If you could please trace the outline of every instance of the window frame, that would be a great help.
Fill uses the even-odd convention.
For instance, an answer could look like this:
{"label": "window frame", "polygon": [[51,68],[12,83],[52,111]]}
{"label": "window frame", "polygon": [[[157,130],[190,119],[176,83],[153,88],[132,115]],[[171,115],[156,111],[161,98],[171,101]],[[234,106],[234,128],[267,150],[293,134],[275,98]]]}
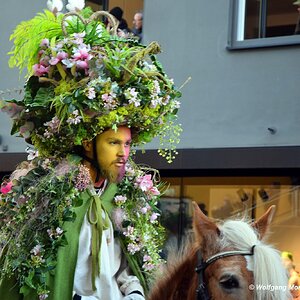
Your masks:
{"label": "window frame", "polygon": [[[239,12],[239,4],[241,0],[230,0],[229,7],[229,17],[228,38],[226,50],[236,50],[257,48],[276,47],[281,46],[285,46],[300,45],[300,35],[282,36],[276,37],[260,38],[252,39],[238,40],[239,28],[238,23],[241,16],[241,12]],[[266,19],[263,15],[261,19]]]}

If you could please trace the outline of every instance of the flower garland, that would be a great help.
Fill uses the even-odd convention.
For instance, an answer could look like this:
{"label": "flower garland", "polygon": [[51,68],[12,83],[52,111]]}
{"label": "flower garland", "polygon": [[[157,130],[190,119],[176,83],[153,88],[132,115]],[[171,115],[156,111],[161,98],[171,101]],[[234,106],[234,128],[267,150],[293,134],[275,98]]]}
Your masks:
{"label": "flower garland", "polygon": [[[36,158],[18,170],[16,175],[12,173],[12,180],[6,181],[2,184],[0,192],[0,247],[1,251],[0,262],[1,271],[0,278],[15,276],[21,293],[25,294],[32,290],[38,295],[40,300],[47,298],[50,292],[46,282],[47,273],[55,270],[58,248],[66,245],[64,229],[64,222],[73,222],[76,217],[74,208],[82,205],[81,195],[86,190],[91,188],[88,169],[81,164],[81,158],[74,156],[70,156],[61,160]],[[127,172],[119,186],[118,192],[114,199],[115,208],[110,214],[118,237],[131,266],[145,288],[149,285],[153,271],[163,262],[160,256],[160,252],[164,239],[164,230],[158,221],[159,213],[156,206],[159,199],[161,186],[156,184],[154,177],[131,162],[127,167]]]}
{"label": "flower garland", "polygon": [[[119,190],[114,199],[116,206],[112,213],[112,219],[116,230],[121,239],[127,253],[127,258],[132,270],[139,278],[146,291],[149,288],[152,278],[153,271],[157,270],[158,266],[164,262],[161,256],[161,252],[162,246],[165,240],[165,229],[160,225],[159,221],[160,213],[157,206],[161,193],[164,189],[164,184],[158,182],[158,178],[155,178],[157,174],[157,170],[146,168],[142,168],[138,167],[132,163],[126,165],[126,174],[119,186]],[[134,263],[138,262],[138,266]]]}

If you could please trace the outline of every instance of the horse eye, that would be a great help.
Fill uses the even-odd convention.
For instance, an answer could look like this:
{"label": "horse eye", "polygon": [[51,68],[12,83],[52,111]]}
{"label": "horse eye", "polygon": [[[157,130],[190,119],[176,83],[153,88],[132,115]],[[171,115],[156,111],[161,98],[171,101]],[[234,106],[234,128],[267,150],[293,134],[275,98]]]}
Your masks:
{"label": "horse eye", "polygon": [[229,289],[227,290],[239,288],[239,282],[237,278],[233,275],[226,275],[222,277],[221,276],[220,282],[219,280],[221,286],[225,289]]}

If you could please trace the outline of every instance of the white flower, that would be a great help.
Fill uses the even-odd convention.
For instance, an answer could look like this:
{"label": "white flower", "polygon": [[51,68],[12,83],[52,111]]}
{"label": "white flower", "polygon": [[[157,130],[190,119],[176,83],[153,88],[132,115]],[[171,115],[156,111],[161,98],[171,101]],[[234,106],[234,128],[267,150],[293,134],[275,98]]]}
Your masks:
{"label": "white flower", "polygon": [[96,93],[94,88],[92,87],[90,88],[88,88],[87,93],[87,98],[90,99],[94,99],[96,97]]}
{"label": "white flower", "polygon": [[62,235],[63,231],[64,230],[59,227],[57,227],[55,231],[56,231],[57,236],[58,236]]}
{"label": "white flower", "polygon": [[118,195],[114,197],[114,200],[117,205],[121,205],[125,203],[127,199],[127,198],[126,196]]}
{"label": "white flower", "polygon": [[37,157],[38,157],[38,153],[37,149],[36,151],[32,149],[29,147],[28,147],[24,150],[28,153],[27,160],[32,160]]}
{"label": "white flower", "polygon": [[75,125],[80,123],[82,118],[82,117],[77,114],[79,114],[78,110],[74,110],[76,111],[73,111],[72,115],[67,119],[67,123],[71,124],[75,124]]}
{"label": "white flower", "polygon": [[37,245],[33,248],[31,249],[30,253],[31,253],[36,256],[39,256],[40,255],[42,250],[42,246],[39,244]]}
{"label": "white flower", "polygon": [[68,4],[66,5],[67,11],[68,9],[71,13],[71,11],[82,10],[85,6],[85,0],[68,0]]}
{"label": "white flower", "polygon": [[62,0],[48,0],[47,2],[47,6],[50,11],[54,12],[56,8],[57,13],[58,12],[61,11],[63,7],[63,3]]}
{"label": "white flower", "polygon": [[49,295],[47,294],[42,294],[40,295],[39,296],[39,300],[43,300],[47,299]]}

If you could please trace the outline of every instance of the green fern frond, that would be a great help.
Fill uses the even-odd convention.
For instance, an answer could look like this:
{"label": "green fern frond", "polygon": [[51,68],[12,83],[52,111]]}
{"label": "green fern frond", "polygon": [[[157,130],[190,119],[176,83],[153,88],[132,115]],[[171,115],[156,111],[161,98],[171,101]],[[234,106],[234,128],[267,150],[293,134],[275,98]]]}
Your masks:
{"label": "green fern frond", "polygon": [[50,39],[55,36],[61,36],[62,32],[61,23],[62,15],[58,15],[57,17],[51,12],[47,10],[44,10],[44,13],[40,13],[36,15],[33,19],[26,21],[21,22],[16,28],[13,33],[10,37],[10,40],[14,40],[14,45],[12,49],[8,54],[11,55],[9,62],[9,67],[18,67],[20,70],[20,72],[27,67],[28,76],[30,76],[32,72],[32,66],[38,62],[37,54],[39,50],[39,46],[42,40],[46,38]]}

